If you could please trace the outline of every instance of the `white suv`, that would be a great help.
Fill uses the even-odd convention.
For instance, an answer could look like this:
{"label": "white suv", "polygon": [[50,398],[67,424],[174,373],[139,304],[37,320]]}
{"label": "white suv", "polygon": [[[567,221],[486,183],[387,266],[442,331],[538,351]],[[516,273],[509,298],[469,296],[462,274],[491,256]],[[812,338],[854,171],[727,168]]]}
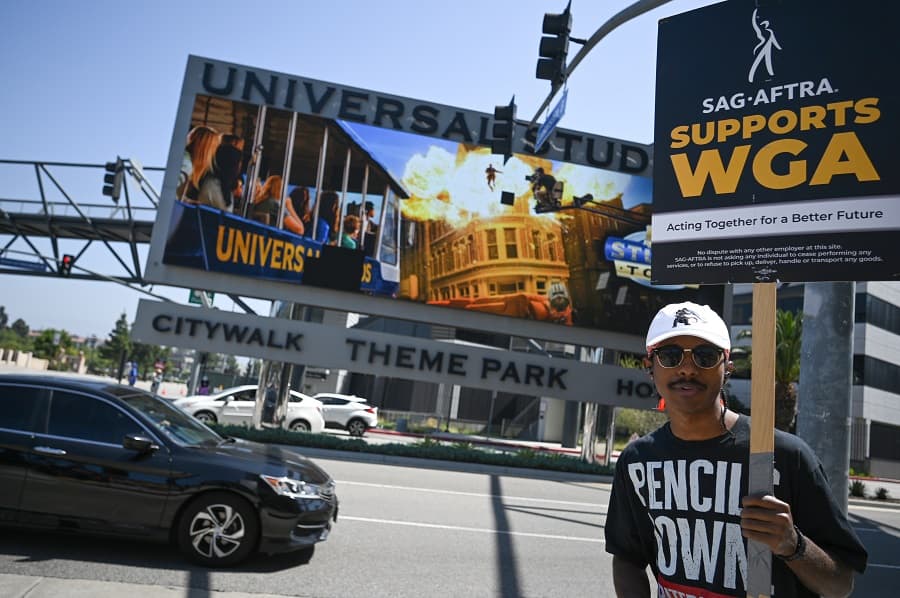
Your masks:
{"label": "white suv", "polygon": [[[257,385],[244,385],[230,388],[214,395],[195,395],[178,399],[172,403],[204,423],[213,423],[251,425],[256,401]],[[293,431],[321,433],[325,426],[321,403],[316,399],[292,390],[283,427]]]}
{"label": "white suv", "polygon": [[362,437],[369,428],[378,427],[377,407],[370,406],[365,399],[357,396],[332,393],[317,393],[313,398],[321,402],[326,427],[346,429],[351,436]]}

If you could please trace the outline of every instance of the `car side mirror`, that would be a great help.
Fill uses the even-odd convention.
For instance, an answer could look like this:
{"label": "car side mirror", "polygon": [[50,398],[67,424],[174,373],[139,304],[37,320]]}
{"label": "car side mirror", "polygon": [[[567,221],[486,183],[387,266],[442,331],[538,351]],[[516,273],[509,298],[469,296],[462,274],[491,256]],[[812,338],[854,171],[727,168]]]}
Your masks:
{"label": "car side mirror", "polygon": [[145,436],[134,434],[124,436],[122,445],[125,449],[135,451],[142,454],[151,452],[159,449],[159,446],[157,445],[150,439]]}

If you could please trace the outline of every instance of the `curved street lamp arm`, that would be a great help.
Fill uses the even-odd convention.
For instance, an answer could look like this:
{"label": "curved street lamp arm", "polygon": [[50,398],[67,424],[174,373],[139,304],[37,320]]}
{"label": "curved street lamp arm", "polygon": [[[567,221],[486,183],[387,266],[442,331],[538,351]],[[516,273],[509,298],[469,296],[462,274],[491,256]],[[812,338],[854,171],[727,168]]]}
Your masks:
{"label": "curved street lamp arm", "polygon": [[[671,0],[639,0],[616,14],[603,24],[585,43],[566,68],[564,74],[564,81],[568,78],[583,59],[602,39],[618,26],[644,13],[654,9],[670,1]],[[557,86],[550,93],[539,108],[530,122],[528,126],[533,126],[541,114],[548,106],[558,90]]]}

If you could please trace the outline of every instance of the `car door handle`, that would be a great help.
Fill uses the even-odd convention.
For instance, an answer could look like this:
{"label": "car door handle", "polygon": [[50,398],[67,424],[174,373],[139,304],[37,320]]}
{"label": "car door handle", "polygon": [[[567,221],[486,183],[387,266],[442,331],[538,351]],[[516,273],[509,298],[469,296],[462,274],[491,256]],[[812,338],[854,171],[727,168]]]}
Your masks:
{"label": "car door handle", "polygon": [[59,456],[66,455],[66,451],[62,449],[53,448],[51,447],[39,446],[34,448],[35,452],[48,455],[52,455]]}

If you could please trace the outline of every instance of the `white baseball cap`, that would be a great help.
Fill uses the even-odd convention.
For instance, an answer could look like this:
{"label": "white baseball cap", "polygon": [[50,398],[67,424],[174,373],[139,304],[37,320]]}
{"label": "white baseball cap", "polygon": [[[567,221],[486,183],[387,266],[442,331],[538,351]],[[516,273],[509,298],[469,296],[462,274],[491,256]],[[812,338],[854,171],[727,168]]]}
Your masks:
{"label": "white baseball cap", "polygon": [[707,305],[699,305],[692,302],[684,302],[664,306],[656,315],[650,325],[646,340],[646,346],[648,351],[667,339],[682,335],[699,337],[727,351],[731,350],[731,344],[729,330],[722,318],[712,309]]}

